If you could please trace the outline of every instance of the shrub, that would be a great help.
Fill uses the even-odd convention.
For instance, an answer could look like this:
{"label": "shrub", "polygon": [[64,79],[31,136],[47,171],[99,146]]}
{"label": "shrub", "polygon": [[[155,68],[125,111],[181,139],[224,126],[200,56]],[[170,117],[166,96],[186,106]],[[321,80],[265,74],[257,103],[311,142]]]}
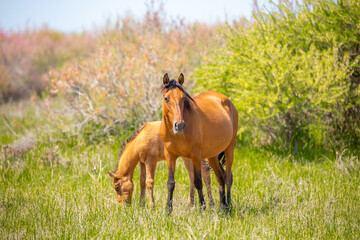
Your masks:
{"label": "shrub", "polygon": [[[91,58],[84,60],[66,64],[59,70],[51,70],[52,93],[64,97],[70,105],[76,110],[80,122],[94,126],[93,131],[100,135],[112,134],[120,129],[131,130],[148,121],[160,118],[161,97],[159,91],[163,74],[169,72],[178,75],[181,71],[190,77],[193,67],[198,64],[201,58],[206,52],[206,48],[212,44],[216,28],[201,24],[185,24],[183,19],[179,19],[171,22],[167,21],[161,6],[151,5],[143,20],[136,20],[130,17],[119,19],[113,26],[109,26],[104,30],[98,50]],[[187,81],[188,87],[191,88],[191,81]]]}
{"label": "shrub", "polygon": [[276,143],[286,149],[293,149],[296,153],[300,144],[304,148],[310,143],[319,146],[338,146],[342,141],[354,147],[358,146],[360,137],[359,122],[360,105],[359,96],[359,82],[360,4],[356,1],[310,0],[294,9],[281,5],[275,6],[272,11],[255,13],[251,27],[227,27],[222,31],[226,41],[225,45],[217,49],[210,57],[206,58],[195,74],[197,80],[202,88],[212,88],[224,93],[231,97],[239,111],[240,121],[239,137],[243,140],[249,140],[258,144]]}
{"label": "shrub", "polygon": [[27,30],[20,32],[7,32],[0,30],[0,103],[26,98],[30,97],[32,90],[39,94],[46,88],[48,79],[47,76],[48,70],[52,67],[56,67],[61,66],[64,62],[92,52],[95,44],[95,38],[89,34],[65,34],[44,28],[37,30]]}

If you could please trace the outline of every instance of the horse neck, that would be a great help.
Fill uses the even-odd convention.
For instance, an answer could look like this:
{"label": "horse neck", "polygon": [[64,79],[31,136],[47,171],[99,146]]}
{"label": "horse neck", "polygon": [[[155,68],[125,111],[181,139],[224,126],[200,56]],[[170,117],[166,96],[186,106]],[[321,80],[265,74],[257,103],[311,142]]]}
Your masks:
{"label": "horse neck", "polygon": [[139,161],[139,157],[135,150],[135,140],[136,142],[135,138],[134,140],[129,143],[128,143],[120,157],[118,165],[117,172],[121,179],[122,178],[127,178],[131,181],[136,166]]}

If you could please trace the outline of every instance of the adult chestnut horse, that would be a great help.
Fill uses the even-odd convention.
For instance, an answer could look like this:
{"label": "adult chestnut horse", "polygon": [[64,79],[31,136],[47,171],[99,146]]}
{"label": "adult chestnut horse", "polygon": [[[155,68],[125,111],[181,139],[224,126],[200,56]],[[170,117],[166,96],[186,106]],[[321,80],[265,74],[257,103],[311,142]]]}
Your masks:
{"label": "adult chestnut horse", "polygon": [[[202,188],[201,165],[201,159],[207,158],[208,162],[214,171],[217,180],[219,184],[220,202],[220,208],[228,208],[231,202],[231,188],[233,179],[231,169],[233,161],[234,150],[238,124],[238,113],[235,107],[229,98],[222,94],[214,91],[208,91],[200,94],[192,98],[184,89],[182,85],[184,81],[184,76],[181,72],[178,81],[169,79],[168,74],[164,74],[162,87],[163,103],[163,115],[159,133],[165,146],[164,151],[168,167],[168,195],[167,208],[170,214],[172,210],[172,202],[175,185],[174,177],[176,160],[179,156],[192,159],[194,171],[194,184],[198,192],[201,208],[205,210],[205,203]],[[226,173],[223,169],[217,157],[219,153],[224,153],[226,161]],[[225,199],[225,183],[227,187],[227,199]]]}

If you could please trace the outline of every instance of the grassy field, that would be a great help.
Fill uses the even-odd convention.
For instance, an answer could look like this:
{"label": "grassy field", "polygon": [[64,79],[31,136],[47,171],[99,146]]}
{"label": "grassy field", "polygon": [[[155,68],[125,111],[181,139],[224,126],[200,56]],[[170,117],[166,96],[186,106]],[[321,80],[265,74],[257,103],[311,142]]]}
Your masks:
{"label": "grassy field", "polygon": [[[115,169],[120,144],[117,139],[109,139],[103,143],[89,145],[78,139],[58,140],[44,133],[44,126],[50,121],[46,117],[46,112],[30,103],[9,106],[2,106],[0,111],[6,115],[12,131],[7,126],[3,116],[0,121],[0,138],[2,149],[0,169],[0,239],[37,238],[105,238],[130,239],[274,239],[360,239],[360,159],[345,151],[340,151],[335,155],[317,157],[316,153],[308,153],[308,158],[295,159],[291,156],[280,156],[268,150],[253,148],[237,147],[233,169],[234,176],[233,193],[233,210],[229,216],[218,211],[219,200],[217,183],[212,173],[212,188],[216,205],[215,209],[208,208],[203,212],[199,210],[198,201],[193,209],[187,206],[188,188],[187,174],[181,160],[178,160],[173,215],[167,216],[165,212],[167,170],[165,162],[158,163],[155,185],[155,198],[157,206],[153,209],[139,206],[139,168],[134,175],[135,190],[132,206],[124,208],[118,206],[112,184],[106,172]],[[25,154],[10,152],[27,144],[33,148]],[[39,136],[47,137],[28,137],[30,131]],[[28,136],[19,141],[20,135]],[[4,146],[11,143],[10,147]]]}

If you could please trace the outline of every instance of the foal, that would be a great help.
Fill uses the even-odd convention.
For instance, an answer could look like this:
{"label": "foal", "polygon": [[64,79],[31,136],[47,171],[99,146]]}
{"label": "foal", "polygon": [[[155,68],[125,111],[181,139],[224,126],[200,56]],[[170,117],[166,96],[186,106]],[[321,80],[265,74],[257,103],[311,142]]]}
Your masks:
{"label": "foal", "polygon": [[[150,197],[150,204],[154,206],[153,190],[155,173],[157,162],[165,159],[164,154],[164,146],[159,135],[161,121],[149,122],[143,125],[133,137],[129,141],[122,153],[118,162],[117,171],[108,173],[113,179],[113,183],[117,196],[118,202],[120,203],[124,202],[131,203],[133,188],[132,178],[136,166],[140,161],[140,185],[141,189],[140,198],[141,203],[145,203],[145,188],[147,189]],[[190,159],[183,158],[185,167],[186,167],[190,181],[189,204],[193,206],[194,200],[194,186],[193,182],[194,174],[192,163]],[[207,165],[206,160],[203,160],[202,167],[202,172],[204,176],[204,181],[207,188],[208,198],[212,207],[214,205],[211,190],[210,167]]]}
{"label": "foal", "polygon": [[[183,88],[184,77],[181,73],[177,81],[169,78],[167,73],[163,78],[162,92],[163,98],[163,114],[159,134],[165,146],[164,150],[168,168],[168,195],[167,208],[170,214],[172,210],[172,201],[175,184],[174,179],[176,160],[179,156],[191,159],[194,167],[194,184],[198,192],[201,208],[205,209],[205,203],[202,190],[201,159],[207,158],[208,162],[214,171],[219,185],[221,208],[228,208],[231,202],[231,189],[233,178],[231,170],[238,125],[238,113],[234,105],[229,98],[222,94],[214,91],[205,92],[192,98]],[[224,153],[226,161],[226,173],[220,164],[217,157],[219,153]],[[227,202],[225,198],[225,183],[227,188]]]}

